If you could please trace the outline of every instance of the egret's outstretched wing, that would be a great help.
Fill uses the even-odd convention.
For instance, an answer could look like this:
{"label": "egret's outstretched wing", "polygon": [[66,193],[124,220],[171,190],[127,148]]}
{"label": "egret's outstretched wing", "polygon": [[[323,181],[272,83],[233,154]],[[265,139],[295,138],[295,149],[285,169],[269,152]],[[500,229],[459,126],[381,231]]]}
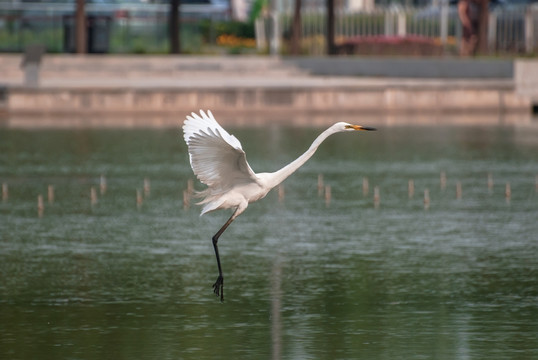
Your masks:
{"label": "egret's outstretched wing", "polygon": [[185,120],[183,127],[185,141],[188,146],[190,161],[193,170],[198,179],[209,187],[212,193],[220,193],[230,190],[235,185],[246,182],[259,181],[247,161],[245,154],[238,139],[229,133],[217,123],[211,112],[200,111],[200,115],[194,113]]}

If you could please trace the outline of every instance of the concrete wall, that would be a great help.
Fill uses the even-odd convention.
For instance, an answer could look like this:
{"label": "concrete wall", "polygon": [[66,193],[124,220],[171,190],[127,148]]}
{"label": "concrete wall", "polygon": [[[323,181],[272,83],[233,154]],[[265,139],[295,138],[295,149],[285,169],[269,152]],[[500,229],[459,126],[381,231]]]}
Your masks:
{"label": "concrete wall", "polygon": [[538,103],[538,60],[534,59],[519,59],[515,61],[514,70],[514,78],[515,90],[518,95],[529,99],[534,103]]}
{"label": "concrete wall", "polygon": [[11,114],[33,113],[38,114],[46,114],[131,113],[188,113],[201,107],[216,111],[238,113],[305,112],[358,113],[372,113],[425,112],[435,113],[446,112],[498,112],[529,111],[530,103],[526,98],[517,96],[510,86],[465,87],[438,84],[427,86],[377,87],[349,87],[291,88],[265,87],[221,89],[217,88],[197,89],[109,89],[105,88],[55,89],[10,88],[8,99],[8,109]]}

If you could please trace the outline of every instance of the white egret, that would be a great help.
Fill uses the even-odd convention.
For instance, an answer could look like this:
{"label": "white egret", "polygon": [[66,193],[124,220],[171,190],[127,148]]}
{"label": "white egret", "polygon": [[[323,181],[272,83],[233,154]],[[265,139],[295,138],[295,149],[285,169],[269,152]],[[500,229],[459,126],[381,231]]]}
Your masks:
{"label": "white egret", "polygon": [[292,162],[276,172],[268,173],[255,173],[247,162],[245,153],[238,139],[219,125],[210,111],[206,113],[201,110],[199,115],[195,113],[187,117],[183,125],[184,139],[188,147],[190,163],[195,175],[207,188],[198,194],[203,198],[198,204],[203,204],[201,215],[218,209],[234,209],[233,214],[212,238],[213,245],[217,261],[219,275],[213,286],[214,292],[223,302],[223,274],[217,245],[219,237],[238,216],[245,211],[249,203],[259,200],[265,197],[270,190],[278,185],[305,163],[315,152],[322,142],[331,135],[339,132],[364,130],[368,131],[376,129],[369,127],[349,124],[344,122],[337,122],[319,135],[314,141],[307,151]]}

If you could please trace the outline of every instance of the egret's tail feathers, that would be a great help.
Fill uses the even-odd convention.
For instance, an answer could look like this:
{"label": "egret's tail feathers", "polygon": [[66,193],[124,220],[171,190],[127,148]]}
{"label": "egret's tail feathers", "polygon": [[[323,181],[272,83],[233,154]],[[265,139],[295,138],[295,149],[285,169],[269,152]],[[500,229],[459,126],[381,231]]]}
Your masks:
{"label": "egret's tail feathers", "polygon": [[218,209],[223,203],[223,199],[220,197],[212,195],[209,189],[207,189],[200,191],[194,191],[194,197],[202,199],[195,205],[204,205],[200,215],[204,215],[204,214]]}

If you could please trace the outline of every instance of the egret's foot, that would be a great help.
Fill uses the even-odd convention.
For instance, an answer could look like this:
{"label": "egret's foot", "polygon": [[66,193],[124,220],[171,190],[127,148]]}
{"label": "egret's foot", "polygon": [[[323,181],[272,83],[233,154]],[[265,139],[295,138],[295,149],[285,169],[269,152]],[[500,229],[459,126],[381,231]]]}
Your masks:
{"label": "egret's foot", "polygon": [[219,275],[216,281],[213,285],[213,289],[215,294],[220,297],[221,302],[225,301],[224,300],[223,287],[223,277]]}

